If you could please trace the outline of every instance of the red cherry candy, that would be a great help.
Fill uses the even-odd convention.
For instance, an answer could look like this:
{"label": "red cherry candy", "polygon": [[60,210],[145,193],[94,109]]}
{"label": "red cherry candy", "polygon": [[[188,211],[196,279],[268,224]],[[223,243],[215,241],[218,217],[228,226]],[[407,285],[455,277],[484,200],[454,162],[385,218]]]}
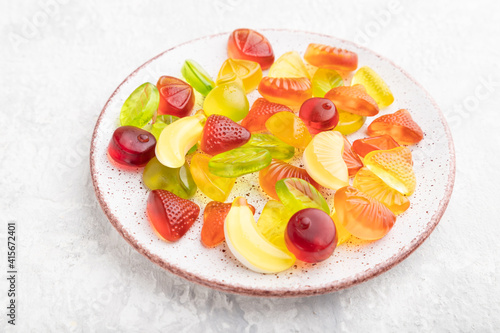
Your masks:
{"label": "red cherry candy", "polygon": [[291,217],[287,225],[285,233],[285,242],[288,249],[291,252],[300,260],[311,263],[319,262],[329,258],[335,249],[337,244],[337,235],[335,225],[330,216],[322,210],[314,208],[309,208],[298,211]]}
{"label": "red cherry candy", "polygon": [[339,115],[335,106],[328,98],[311,98],[305,101],[302,105],[299,112],[299,116],[306,125],[312,134],[316,134],[320,132],[334,129],[337,125],[339,121]]}
{"label": "red cherry candy", "polygon": [[142,129],[132,126],[123,126],[116,129],[112,136],[111,140],[108,147],[108,153],[112,160],[121,166],[138,167],[145,166],[155,155],[155,151],[156,139],[152,134]]}

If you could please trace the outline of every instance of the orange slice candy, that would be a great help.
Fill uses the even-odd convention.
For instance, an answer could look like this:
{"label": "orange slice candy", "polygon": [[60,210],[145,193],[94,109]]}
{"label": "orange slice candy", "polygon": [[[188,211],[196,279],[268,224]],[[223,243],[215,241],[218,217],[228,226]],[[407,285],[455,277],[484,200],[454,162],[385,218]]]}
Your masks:
{"label": "orange slice candy", "polygon": [[321,44],[310,43],[308,46],[305,53],[304,58],[307,62],[314,66],[345,71],[352,71],[356,69],[358,64],[358,58],[356,53],[343,49]]}
{"label": "orange slice candy", "polygon": [[374,120],[368,127],[367,131],[370,136],[376,136],[386,134],[390,135],[397,142],[402,145],[411,145],[420,142],[423,138],[423,131],[419,126],[412,118],[409,112],[405,109],[401,109],[393,114],[384,115]]}
{"label": "orange slice candy", "polygon": [[265,122],[273,115],[279,112],[293,112],[290,108],[284,105],[270,102],[263,98],[258,98],[253,104],[246,117],[242,120],[241,125],[246,128],[252,133],[266,131]]}
{"label": "orange slice candy", "polygon": [[362,85],[356,85],[352,86],[340,86],[332,89],[325,94],[325,98],[330,99],[335,105],[339,109],[355,114],[363,116],[376,116],[379,112],[379,107],[375,101],[366,91]]}
{"label": "orange slice candy", "polygon": [[365,155],[372,151],[377,150],[389,150],[400,146],[391,136],[387,135],[380,135],[382,136],[368,137],[370,138],[359,139],[354,141],[352,147],[353,151],[357,153],[361,157],[365,157]]}
{"label": "orange slice candy", "polygon": [[390,150],[378,150],[370,152],[365,156],[363,161],[366,167],[385,182],[390,187],[407,196],[411,195],[415,191],[416,185],[416,178],[412,166],[412,162],[411,151],[405,147],[398,147]]}
{"label": "orange slice candy", "polygon": [[358,171],[360,169],[364,166],[362,162],[358,156],[352,149],[351,144],[345,136],[343,136],[344,140],[344,148],[342,157],[348,169],[348,173],[349,177],[353,177]]}
{"label": "orange slice candy", "polygon": [[290,78],[278,77],[280,78],[265,76],[260,82],[258,88],[259,93],[270,102],[282,104],[289,106],[299,106],[306,100],[312,97],[312,87],[311,82],[307,77],[295,78]]}

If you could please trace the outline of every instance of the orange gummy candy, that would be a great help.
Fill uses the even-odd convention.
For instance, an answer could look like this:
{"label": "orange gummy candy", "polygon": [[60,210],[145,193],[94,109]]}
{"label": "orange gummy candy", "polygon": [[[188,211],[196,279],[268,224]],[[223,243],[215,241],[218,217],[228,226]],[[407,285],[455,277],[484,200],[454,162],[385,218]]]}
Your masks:
{"label": "orange gummy candy", "polygon": [[304,150],[312,139],[312,137],[303,121],[293,113],[289,112],[278,112],[269,118],[266,122],[265,126],[274,136],[286,143],[294,147]]}
{"label": "orange gummy candy", "polygon": [[352,149],[351,144],[345,136],[343,136],[344,140],[344,148],[342,157],[348,169],[348,173],[349,177],[353,177],[358,171],[360,169],[364,166],[361,160],[357,155]]}
{"label": "orange gummy candy", "polygon": [[342,226],[350,233],[356,237],[366,240],[376,240],[385,236],[391,229],[395,223],[396,217],[387,207],[372,197],[351,186],[346,186],[336,191],[334,198],[334,204],[337,217]]}
{"label": "orange gummy candy", "polygon": [[402,145],[409,145],[417,143],[423,139],[423,131],[419,126],[412,118],[409,112],[405,109],[401,109],[393,114],[384,115],[374,120],[368,127],[367,131],[370,136],[374,136],[386,134],[390,135],[397,142]]}
{"label": "orange gummy candy", "polygon": [[377,150],[389,150],[400,146],[391,136],[387,135],[378,136],[360,139],[354,141],[352,147],[353,151],[357,153],[361,157],[365,157],[365,155],[372,151]]}
{"label": "orange gummy candy", "polygon": [[359,84],[352,86],[340,86],[332,89],[325,94],[325,98],[330,99],[338,109],[363,116],[376,116],[379,112],[379,107],[375,101],[366,91],[365,87]]}
{"label": "orange gummy candy", "polygon": [[299,106],[306,100],[312,97],[312,88],[311,81],[305,77],[298,78],[272,77],[266,76],[259,82],[258,90],[261,95],[269,101],[290,106]]}
{"label": "orange gummy candy", "polygon": [[358,64],[358,58],[356,53],[343,49],[321,44],[310,43],[308,46],[305,53],[304,58],[308,63],[317,67],[346,71],[352,71],[356,69]]}
{"label": "orange gummy candy", "polygon": [[273,115],[279,112],[293,112],[290,108],[284,105],[270,102],[263,98],[258,98],[253,104],[246,117],[242,120],[241,125],[246,128],[252,133],[266,131],[265,122]]}

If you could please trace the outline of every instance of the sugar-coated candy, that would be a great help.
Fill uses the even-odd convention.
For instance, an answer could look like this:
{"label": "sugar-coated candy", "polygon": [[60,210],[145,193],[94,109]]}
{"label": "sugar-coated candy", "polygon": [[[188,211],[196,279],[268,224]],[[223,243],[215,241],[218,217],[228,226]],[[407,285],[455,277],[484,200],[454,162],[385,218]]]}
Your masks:
{"label": "sugar-coated candy", "polygon": [[144,83],[133,91],[131,95],[126,100],[121,108],[120,117],[120,122],[121,126],[131,126],[142,127],[148,123],[153,117],[158,108],[159,102],[159,92],[155,85],[148,83]]}
{"label": "sugar-coated candy", "polygon": [[308,46],[305,53],[304,58],[307,62],[315,66],[344,71],[352,71],[356,69],[358,64],[358,59],[357,54],[351,51],[322,44],[311,43]]}
{"label": "sugar-coated candy", "polygon": [[225,77],[227,81],[233,75],[237,77],[232,80],[240,79],[247,94],[251,92],[256,89],[259,83],[262,78],[262,70],[260,66],[257,62],[247,60],[239,59],[227,59],[223,64],[220,69],[218,74],[217,81],[221,82]]}
{"label": "sugar-coated candy", "polygon": [[285,241],[288,249],[301,261],[312,263],[316,263],[327,259],[331,256],[335,249],[337,244],[337,238],[336,229],[333,221],[329,215],[322,210],[314,208],[306,208],[295,213],[289,220],[285,233]]}
{"label": "sugar-coated candy", "polygon": [[232,150],[219,154],[211,158],[209,162],[209,168],[210,172],[218,176],[232,178],[242,176],[242,175],[258,171],[264,168],[270,164],[272,159],[270,153],[266,149],[258,148],[237,148]]}
{"label": "sugar-coated candy", "polygon": [[379,107],[373,98],[369,95],[367,93],[364,86],[358,84],[353,86],[340,86],[332,89],[325,94],[325,98],[330,99],[336,106],[339,109],[362,116],[376,116],[379,112]]}
{"label": "sugar-coated candy", "polygon": [[200,207],[195,203],[189,200],[184,199],[168,191],[162,190],[154,190],[150,192],[147,202],[147,215],[152,226],[159,236],[165,240],[172,242],[179,240],[189,229],[196,220],[200,212]]}
{"label": "sugar-coated candy", "polygon": [[351,144],[345,136],[344,137],[344,148],[342,157],[347,166],[348,170],[349,177],[354,177],[358,170],[362,168],[363,164],[361,160],[355,152],[353,152]]}
{"label": "sugar-coated candy", "polygon": [[259,172],[259,183],[263,191],[271,197],[279,201],[279,196],[277,195],[275,186],[278,181],[282,179],[289,178],[299,178],[304,180],[308,182],[318,189],[320,188],[319,184],[309,175],[305,169],[295,166],[279,160],[273,160],[270,164]]}
{"label": "sugar-coated candy", "polygon": [[348,169],[343,159],[344,141],[343,135],[336,131],[328,131],[317,134],[310,143],[305,150],[303,157],[305,168],[310,176],[321,185],[328,188],[335,189],[348,185]]}
{"label": "sugar-coated candy", "polygon": [[293,213],[306,208],[316,208],[325,211],[325,213],[330,214],[330,210],[326,201],[319,191],[310,183],[300,178],[285,178],[276,182],[275,189],[280,201],[284,204],[287,209]]}
{"label": "sugar-coated candy", "polygon": [[[209,247],[214,247],[218,245],[224,241],[224,223],[225,219],[231,208],[232,204],[230,203],[224,203],[216,201],[210,201],[206,206],[203,215],[203,226],[201,232],[201,241],[204,246]],[[255,209],[252,205],[249,205],[253,215],[255,213]]]}
{"label": "sugar-coated candy", "polygon": [[299,117],[301,118],[311,134],[316,134],[320,132],[334,129],[339,120],[339,116],[335,106],[329,99],[314,97],[316,98],[311,98],[305,101],[302,105],[299,112]]}
{"label": "sugar-coated candy", "polygon": [[364,124],[366,120],[367,116],[362,116],[344,111],[337,108],[339,115],[339,123],[334,129],[344,135],[348,135],[353,133],[359,130]]}
{"label": "sugar-coated candy", "polygon": [[337,238],[337,246],[344,243],[352,236],[339,221],[337,215],[335,211],[335,208],[333,208],[333,212],[330,216],[334,222],[336,228]]}
{"label": "sugar-coated candy", "polygon": [[189,115],[194,107],[195,97],[192,87],[187,83],[177,78],[169,76],[161,76],[157,83],[157,87],[160,95],[160,99],[158,109],[158,115],[168,114],[180,117],[184,117]]}
{"label": "sugar-coated candy", "polygon": [[187,82],[197,91],[205,97],[215,86],[215,84],[211,77],[198,63],[190,59],[185,61],[181,69],[182,75]]}
{"label": "sugar-coated candy", "polygon": [[400,146],[391,136],[385,134],[380,136],[371,137],[360,139],[354,141],[352,147],[353,151],[357,153],[362,159],[367,154],[372,151],[377,150],[389,150]]}
{"label": "sugar-coated candy", "polygon": [[369,136],[377,136],[385,134],[389,135],[397,142],[401,145],[411,145],[420,142],[423,138],[423,132],[419,125],[413,120],[409,112],[405,109],[401,109],[394,113],[381,116],[373,121],[368,127],[367,131]]}
{"label": "sugar-coated candy", "polygon": [[166,190],[184,199],[190,199],[195,195],[197,188],[196,184],[193,179],[187,162],[179,168],[169,168],[160,163],[156,157],[153,157],[146,166],[143,172],[143,183],[151,190],[161,189]]}
{"label": "sugar-coated candy", "polygon": [[210,156],[200,153],[195,153],[191,159],[190,168],[193,179],[200,190],[208,197],[213,200],[223,202],[227,199],[235,183],[235,178],[220,177],[213,174],[209,171],[209,166]]}
{"label": "sugar-coated candy", "polygon": [[229,118],[221,115],[213,114],[208,117],[204,127],[200,143],[200,149],[204,152],[210,155],[216,155],[235,148],[242,146],[250,140],[251,134],[247,129],[233,121]]}
{"label": "sugar-coated candy", "polygon": [[396,216],[384,205],[372,197],[351,186],[347,186],[337,190],[334,197],[334,204],[338,220],[344,226],[347,231],[356,237],[365,240],[376,240],[385,236],[392,228],[396,220]]}
{"label": "sugar-coated candy", "polygon": [[364,86],[367,92],[376,102],[380,108],[384,108],[392,104],[394,100],[393,94],[390,89],[384,81],[374,70],[367,66],[359,68],[352,78],[351,85],[360,84]]}
{"label": "sugar-coated candy", "polygon": [[291,267],[295,262],[295,257],[289,253],[282,250],[267,240],[258,229],[251,210],[246,200],[242,197],[236,197],[224,222],[224,231],[226,243],[232,254],[246,267],[254,271],[262,273],[275,273],[283,271]]}
{"label": "sugar-coated candy", "polygon": [[284,236],[286,226],[290,218],[293,214],[289,211],[286,208],[282,203],[278,201],[271,200],[267,202],[262,211],[257,222],[257,227],[265,238],[284,252],[289,253],[288,249],[286,246]]}
{"label": "sugar-coated candy", "polygon": [[312,96],[312,88],[310,79],[303,77],[297,78],[275,77],[265,76],[260,82],[258,88],[259,93],[266,99],[271,102],[291,106],[299,106],[306,100]]}
{"label": "sugar-coated candy", "polygon": [[250,60],[259,63],[262,69],[263,70],[268,69],[274,61],[274,53],[271,45],[265,36],[252,29],[236,29],[230,34],[227,47],[228,58]]}
{"label": "sugar-coated candy", "polygon": [[306,67],[300,55],[295,51],[291,51],[285,53],[276,60],[273,64],[269,70],[268,75],[270,77],[276,77],[299,78],[303,77],[311,79],[309,72]]}
{"label": "sugar-coated candy", "polygon": [[364,157],[363,161],[366,167],[385,182],[390,187],[407,196],[411,195],[414,191],[416,187],[416,178],[413,170],[411,152],[407,147],[398,147],[390,150],[378,150],[370,152]]}
{"label": "sugar-coated candy", "polygon": [[279,112],[293,112],[290,108],[284,105],[270,102],[263,98],[258,98],[253,104],[246,117],[242,120],[241,125],[248,129],[251,133],[257,132],[266,131],[265,122],[273,115]]}
{"label": "sugar-coated candy", "polygon": [[269,151],[273,159],[282,160],[286,160],[291,159],[294,155],[295,151],[294,147],[287,144],[272,135],[260,133],[252,133],[250,140],[242,147],[249,148],[263,148]]}
{"label": "sugar-coated candy", "polygon": [[301,119],[291,112],[278,112],[270,117],[265,124],[266,127],[271,133],[284,142],[299,149],[305,149],[311,140],[312,138],[306,126]]}
{"label": "sugar-coated candy", "polygon": [[190,149],[196,144],[201,137],[202,132],[206,119],[202,114],[197,114],[180,119],[169,125],[161,132],[156,149],[156,156],[161,163],[166,166],[172,168],[180,168],[185,162],[185,156]]}
{"label": "sugar-coated candy", "polygon": [[312,95],[315,97],[324,97],[327,92],[334,88],[344,85],[343,80],[340,74],[336,71],[332,69],[324,68],[319,68],[312,77]]}
{"label": "sugar-coated candy", "polygon": [[398,215],[402,213],[408,209],[410,205],[410,202],[408,198],[389,186],[381,179],[371,172],[368,168],[364,167],[358,171],[354,179],[353,186],[363,192],[369,195],[382,203],[395,214]]}
{"label": "sugar-coated candy", "polygon": [[248,114],[249,108],[249,103],[244,90],[241,86],[236,83],[227,83],[214,87],[206,97],[203,104],[203,108],[207,116],[214,114],[218,114],[226,116],[236,122],[240,121]]}
{"label": "sugar-coated candy", "polygon": [[146,165],[155,155],[156,138],[152,134],[142,129],[132,126],[121,126],[115,130],[108,146],[108,154],[111,159],[120,166],[129,167],[141,167]]}

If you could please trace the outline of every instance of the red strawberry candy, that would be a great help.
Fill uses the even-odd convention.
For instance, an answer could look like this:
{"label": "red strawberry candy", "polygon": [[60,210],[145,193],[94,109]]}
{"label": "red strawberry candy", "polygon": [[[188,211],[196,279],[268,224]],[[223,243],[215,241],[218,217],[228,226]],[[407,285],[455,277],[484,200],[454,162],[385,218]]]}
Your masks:
{"label": "red strawberry candy", "polygon": [[258,132],[267,131],[265,124],[268,119],[273,115],[279,112],[287,111],[289,112],[293,112],[290,108],[284,105],[270,102],[263,98],[258,98],[253,104],[249,112],[246,117],[242,120],[241,125],[248,129],[251,132]]}
{"label": "red strawberry candy", "polygon": [[[203,225],[201,233],[201,241],[204,246],[209,247],[214,247],[220,244],[225,239],[224,232],[224,223],[225,219],[231,208],[232,203],[224,203],[216,201],[212,201],[208,203],[204,211],[203,220]],[[249,205],[253,213],[255,213],[255,208],[251,205]]]}
{"label": "red strawberry candy", "polygon": [[251,134],[246,128],[238,124],[229,118],[218,114],[213,114],[208,117],[203,130],[200,146],[201,151],[213,156],[230,150],[242,146],[250,140]]}
{"label": "red strawberry candy", "polygon": [[401,145],[409,145],[417,143],[423,139],[423,131],[419,126],[412,118],[409,112],[405,109],[401,109],[394,113],[381,116],[372,122],[367,129],[368,135],[375,136],[386,134],[390,135],[395,141]]}
{"label": "red strawberry candy", "polygon": [[198,205],[192,201],[181,198],[171,192],[164,190],[154,190],[150,192],[147,203],[147,215],[155,231],[164,239],[171,242],[175,242],[179,239],[188,231],[199,215],[200,209]]}

